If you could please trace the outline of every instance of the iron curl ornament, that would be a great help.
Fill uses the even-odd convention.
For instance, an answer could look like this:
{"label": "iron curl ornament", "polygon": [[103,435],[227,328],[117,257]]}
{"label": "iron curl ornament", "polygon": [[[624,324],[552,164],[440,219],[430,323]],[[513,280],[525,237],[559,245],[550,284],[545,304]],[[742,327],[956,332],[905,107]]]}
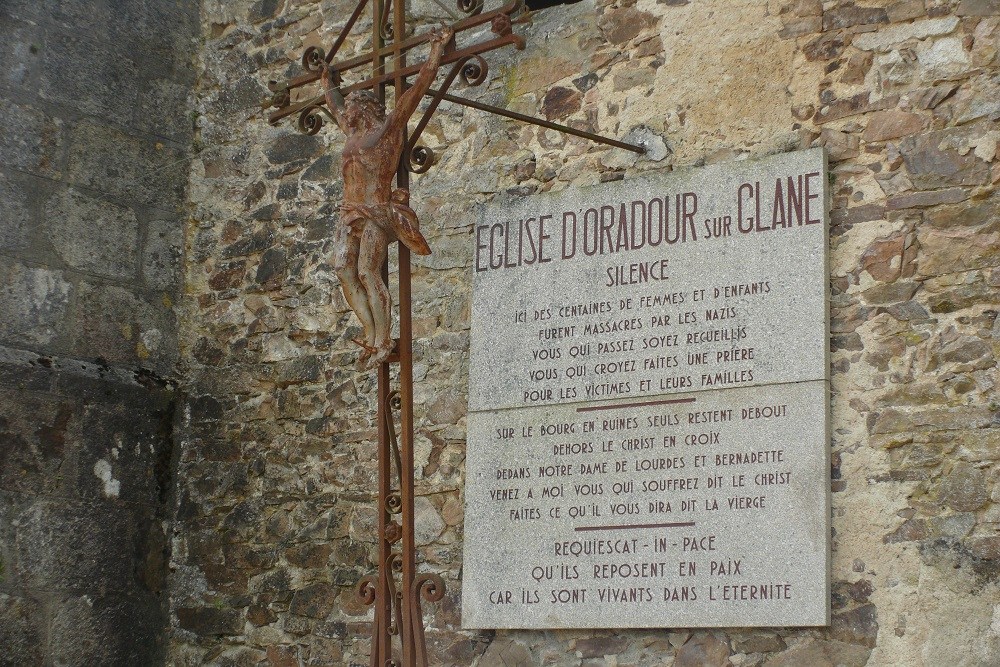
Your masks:
{"label": "iron curl ornament", "polygon": [[409,172],[417,174],[426,173],[436,163],[438,159],[435,153],[430,147],[421,145],[410,148],[406,155],[406,167]]}
{"label": "iron curl ornament", "polygon": [[317,46],[310,46],[305,50],[301,59],[302,66],[306,71],[317,74],[322,73],[322,67],[326,62],[326,55],[323,49]]}
{"label": "iron curl ornament", "polygon": [[300,132],[309,135],[316,135],[322,128],[324,124],[323,116],[333,119],[331,115],[324,107],[317,104],[303,109],[297,121],[297,127]]}
{"label": "iron curl ornament", "polygon": [[374,605],[376,598],[376,592],[378,584],[378,577],[373,575],[367,575],[359,580],[356,586],[356,597],[358,601],[367,606]]}
{"label": "iron curl ornament", "polygon": [[463,13],[470,16],[475,16],[480,14],[484,8],[484,4],[483,0],[457,0],[457,8]]}

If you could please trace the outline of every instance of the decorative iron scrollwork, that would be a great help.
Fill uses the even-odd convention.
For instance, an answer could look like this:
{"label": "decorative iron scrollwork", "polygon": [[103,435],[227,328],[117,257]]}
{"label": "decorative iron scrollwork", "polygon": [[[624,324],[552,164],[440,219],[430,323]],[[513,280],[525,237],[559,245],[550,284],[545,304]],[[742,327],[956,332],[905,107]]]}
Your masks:
{"label": "decorative iron scrollwork", "polygon": [[457,0],[457,8],[462,12],[470,16],[474,16],[479,14],[483,11],[484,4],[483,0]]}
{"label": "decorative iron scrollwork", "polygon": [[299,116],[297,127],[300,132],[310,135],[314,135],[318,133],[324,124],[323,115],[333,119],[331,113],[324,107],[318,103],[307,107],[302,110]]}
{"label": "decorative iron scrollwork", "polygon": [[393,13],[392,8],[392,4],[393,0],[386,0],[382,9],[380,29],[380,34],[383,39],[387,41],[392,41],[394,34],[394,30],[392,20]]}
{"label": "decorative iron scrollwork", "polygon": [[377,587],[377,577],[372,575],[368,575],[359,580],[356,587],[356,597],[364,605],[369,606],[375,603]]}
{"label": "decorative iron scrollwork", "polygon": [[389,513],[395,515],[400,514],[402,510],[402,500],[400,494],[397,492],[392,492],[385,498],[385,510]]}
{"label": "decorative iron scrollwork", "polygon": [[323,49],[317,46],[310,46],[304,51],[301,62],[304,69],[311,73],[320,73],[325,63],[325,53]]}
{"label": "decorative iron scrollwork", "polygon": [[421,174],[427,172],[436,161],[436,156],[433,150],[427,146],[419,145],[413,147],[409,152],[407,156],[407,169],[412,173]]}
{"label": "decorative iron scrollwork", "polygon": [[478,86],[485,82],[488,75],[488,64],[481,56],[477,55],[463,63],[461,70],[461,77],[464,83],[469,86]]}
{"label": "decorative iron scrollwork", "polygon": [[397,553],[390,553],[385,562],[385,575],[387,582],[389,595],[388,600],[390,606],[389,625],[388,631],[390,635],[399,635],[403,627],[402,620],[402,610],[401,606],[402,596],[401,592],[397,591],[394,574],[402,571],[403,564],[401,554]]}
{"label": "decorative iron scrollwork", "polygon": [[444,598],[445,590],[445,585],[441,576],[431,573],[425,573],[415,577],[413,584],[413,601],[419,606],[419,599],[422,597],[429,602],[437,602]]}

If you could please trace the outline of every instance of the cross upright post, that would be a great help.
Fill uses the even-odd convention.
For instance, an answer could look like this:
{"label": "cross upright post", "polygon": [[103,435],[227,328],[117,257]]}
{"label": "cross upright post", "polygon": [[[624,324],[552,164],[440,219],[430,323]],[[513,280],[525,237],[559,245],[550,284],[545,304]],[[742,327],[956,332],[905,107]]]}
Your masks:
{"label": "cross upright post", "polygon": [[[392,475],[390,445],[391,392],[388,362],[378,365],[377,375],[378,473],[379,477],[378,510],[378,539],[377,586],[374,597],[374,616],[371,633],[370,667],[383,667],[392,664],[392,647],[393,607],[398,602],[394,599],[393,571],[394,559],[390,528],[394,524],[388,503],[392,490]],[[372,53],[372,78],[377,77],[384,70],[383,41],[381,28],[384,5],[382,0],[372,0]],[[380,103],[385,103],[385,85],[374,86],[373,92]],[[382,280],[388,282],[388,264],[381,266]]]}

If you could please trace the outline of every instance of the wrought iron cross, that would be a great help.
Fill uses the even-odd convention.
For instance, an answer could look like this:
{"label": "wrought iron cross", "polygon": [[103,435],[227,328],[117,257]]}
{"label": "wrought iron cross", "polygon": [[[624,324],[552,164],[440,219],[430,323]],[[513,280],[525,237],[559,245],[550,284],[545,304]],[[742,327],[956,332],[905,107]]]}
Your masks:
{"label": "wrought iron cross", "polygon": [[[512,0],[495,11],[483,12],[483,0],[456,0],[463,17],[450,26],[451,37],[427,33],[406,37],[405,0],[360,0],[328,53],[315,46],[306,49],[301,59],[305,73],[285,82],[269,82],[272,124],[298,113],[298,130],[314,135],[322,128],[325,114],[349,134],[344,151],[345,175],[345,204],[341,207],[340,242],[350,257],[337,266],[345,294],[367,330],[381,327],[386,342],[360,341],[363,357],[377,362],[379,506],[377,574],[361,578],[356,589],[360,600],[375,607],[371,636],[371,667],[427,667],[427,657],[421,601],[439,601],[444,596],[444,583],[439,575],[416,572],[414,526],[413,392],[410,247],[428,249],[417,228],[416,214],[409,207],[409,172],[422,173],[434,164],[433,151],[417,142],[442,100],[640,153],[644,148],[447,93],[457,77],[473,87],[486,81],[488,66],[482,55],[507,46],[523,49],[526,42],[512,31],[523,0]],[[415,98],[406,96],[410,77],[416,77],[414,95],[423,88],[431,100],[409,138],[400,126],[401,137],[384,133],[395,117],[367,116],[357,95],[351,109],[352,92],[370,90],[379,104],[384,106],[386,85],[394,86],[397,107],[406,101],[408,111],[416,108]],[[389,242],[399,238],[399,339],[389,342],[385,319],[392,299],[360,266],[374,261],[384,287],[388,272],[384,253]],[[338,62],[336,56],[356,23],[370,4],[373,18],[372,51]],[[320,81],[327,88],[325,94],[292,104],[291,90]],[[432,63],[406,64],[408,51],[430,43]],[[460,47],[472,30],[489,25],[492,37]],[[428,87],[439,66],[452,65],[438,89]],[[345,75],[371,64],[371,74],[349,84]],[[392,363],[399,364],[398,391],[391,391],[389,370]],[[392,412],[400,412],[400,430],[398,442]],[[393,637],[399,637],[399,661],[393,655]],[[382,179],[391,180],[391,170],[395,168],[395,189]],[[358,283],[352,295],[347,283]],[[392,160],[387,173],[383,168],[386,160]],[[376,240],[367,246],[364,240],[370,236]]]}

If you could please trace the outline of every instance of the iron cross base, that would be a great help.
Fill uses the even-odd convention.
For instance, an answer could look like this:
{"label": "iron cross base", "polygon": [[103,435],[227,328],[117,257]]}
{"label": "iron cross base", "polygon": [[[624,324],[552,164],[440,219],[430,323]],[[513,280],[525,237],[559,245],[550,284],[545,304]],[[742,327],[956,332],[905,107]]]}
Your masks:
{"label": "iron cross base", "polygon": [[[399,243],[399,266],[398,295],[400,331],[393,354],[377,368],[378,432],[378,546],[377,574],[364,577],[358,583],[356,592],[360,601],[375,608],[371,634],[370,667],[427,667],[428,663],[424,628],[422,601],[437,602],[444,597],[445,585],[439,574],[417,574],[415,556],[414,505],[413,398],[411,292],[411,267],[409,250]],[[390,364],[399,364],[398,392],[390,388]],[[401,662],[393,658],[393,636],[399,638]],[[393,414],[400,412],[400,434],[398,439]],[[393,468],[395,468],[398,490],[393,488]]]}

